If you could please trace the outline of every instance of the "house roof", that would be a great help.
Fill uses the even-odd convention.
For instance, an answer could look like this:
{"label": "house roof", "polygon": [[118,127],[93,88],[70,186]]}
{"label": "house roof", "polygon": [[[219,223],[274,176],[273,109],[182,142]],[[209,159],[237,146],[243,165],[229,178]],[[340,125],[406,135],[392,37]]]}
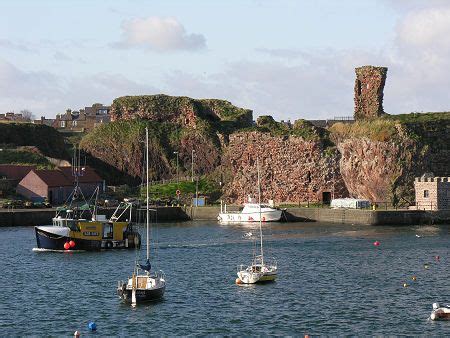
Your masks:
{"label": "house roof", "polygon": [[66,177],[60,170],[33,170],[34,173],[49,187],[56,187],[73,186],[73,183],[69,180]]}
{"label": "house roof", "polygon": [[[83,171],[83,175],[79,177],[79,182],[82,183],[97,183],[102,182],[102,178],[90,167],[89,166],[85,166]],[[73,174],[72,173],[72,167],[58,167],[58,170],[62,172],[65,177],[70,181],[73,182],[74,178]]]}
{"label": "house roof", "polygon": [[35,166],[27,166],[17,165],[5,164],[1,164],[0,167],[0,175],[2,176],[6,176],[7,179],[21,180],[32,170],[36,168]]}

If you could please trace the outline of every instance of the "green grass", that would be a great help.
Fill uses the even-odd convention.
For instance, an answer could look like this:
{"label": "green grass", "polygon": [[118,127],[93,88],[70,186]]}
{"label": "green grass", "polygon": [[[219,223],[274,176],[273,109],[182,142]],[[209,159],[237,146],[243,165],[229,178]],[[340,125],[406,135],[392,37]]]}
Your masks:
{"label": "green grass", "polygon": [[12,150],[5,149],[0,152],[0,164],[5,164],[28,165],[36,165],[38,169],[51,169],[55,167],[43,156],[32,152]]}
{"label": "green grass", "polygon": [[[161,198],[165,198],[176,197],[176,191],[180,190],[181,195],[192,194],[196,194],[196,182],[184,181],[177,183],[171,183],[152,185],[149,186],[149,191],[151,195]],[[198,183],[198,193],[201,195],[208,195],[216,193],[220,189],[214,182],[204,179],[200,179]],[[141,198],[145,198],[145,186],[141,190]]]}

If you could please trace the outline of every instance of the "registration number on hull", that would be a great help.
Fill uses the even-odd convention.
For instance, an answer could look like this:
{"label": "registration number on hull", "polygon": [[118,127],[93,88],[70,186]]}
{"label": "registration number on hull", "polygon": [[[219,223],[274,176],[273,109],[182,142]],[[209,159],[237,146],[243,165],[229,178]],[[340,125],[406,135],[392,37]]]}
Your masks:
{"label": "registration number on hull", "polygon": [[84,234],[82,235],[87,236],[98,236],[99,234],[98,232],[86,231],[82,233]]}

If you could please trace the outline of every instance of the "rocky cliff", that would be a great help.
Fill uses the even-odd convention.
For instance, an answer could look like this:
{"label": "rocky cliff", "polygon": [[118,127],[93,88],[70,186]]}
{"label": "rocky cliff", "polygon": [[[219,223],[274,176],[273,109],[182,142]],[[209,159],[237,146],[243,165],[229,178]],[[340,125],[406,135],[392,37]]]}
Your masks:
{"label": "rocky cliff", "polygon": [[395,204],[414,202],[414,194],[413,185],[414,177],[420,176],[425,172],[432,172],[439,176],[446,176],[450,175],[450,169],[448,165],[450,156],[450,113],[435,113],[433,114],[412,114],[388,116],[376,120],[360,122],[350,125],[336,124],[330,128],[331,137],[336,144],[341,155],[340,164],[340,172],[351,196],[366,198],[372,201],[386,201]]}
{"label": "rocky cliff", "polygon": [[162,95],[155,96],[123,97],[114,100],[113,111],[115,122],[97,128],[82,140],[81,145],[83,149],[97,159],[132,177],[138,177],[142,174],[144,127],[150,128],[151,176],[153,180],[176,177],[176,152],[179,157],[179,175],[190,176],[193,153],[195,175],[205,175],[223,184],[223,197],[232,202],[243,202],[249,194],[256,195],[256,158],[260,159],[263,200],[273,199],[277,202],[313,202],[335,197],[351,196],[369,199],[373,201],[387,201],[396,204],[413,201],[413,178],[429,171],[439,176],[449,176],[450,140],[450,113],[411,114],[379,117],[350,124],[335,124],[329,129],[318,128],[304,120],[298,120],[293,124],[276,122],[271,116],[261,116],[255,124],[251,123],[251,111],[233,106],[228,101],[214,100],[197,100],[185,97],[173,97]]}
{"label": "rocky cliff", "polygon": [[256,159],[259,159],[261,178],[262,200],[272,199],[278,202],[289,202],[294,203],[308,201],[321,201],[324,193],[328,192],[330,196],[345,197],[348,193],[339,171],[339,163],[340,155],[336,149],[330,148],[325,149],[322,140],[318,139],[307,140],[303,137],[293,135],[275,136],[267,132],[252,131],[248,132],[237,133],[230,136],[230,142],[224,151],[223,162],[223,170],[228,170],[231,174],[224,188],[224,197],[231,202],[245,202],[248,195],[257,196],[257,172]]}
{"label": "rocky cliff", "polygon": [[128,96],[115,99],[112,106],[112,115],[114,122],[96,128],[82,140],[81,145],[83,150],[97,159],[125,173],[131,177],[140,177],[143,171],[144,144],[143,144],[145,127],[149,127],[150,143],[150,156],[151,180],[158,180],[172,178],[176,173],[176,160],[178,152],[178,168],[180,175],[190,175],[193,160],[195,176],[211,173],[220,164],[221,148],[221,140],[226,139],[229,133],[252,125],[252,114],[251,110],[239,108],[226,101],[220,100],[197,100],[186,97],[173,97],[165,95],[152,95],[150,96]]}

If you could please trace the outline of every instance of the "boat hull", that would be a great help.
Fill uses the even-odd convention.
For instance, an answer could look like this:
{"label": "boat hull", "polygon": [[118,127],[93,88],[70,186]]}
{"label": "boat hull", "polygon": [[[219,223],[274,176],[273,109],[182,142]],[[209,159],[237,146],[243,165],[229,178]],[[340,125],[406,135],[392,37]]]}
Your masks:
{"label": "boat hull", "polygon": [[433,320],[450,320],[450,308],[438,308],[431,313],[430,318]]}
{"label": "boat hull", "polygon": [[249,284],[262,283],[271,282],[275,281],[277,277],[277,273],[275,272],[257,272],[239,271],[237,274],[240,281],[244,284]]}
{"label": "boat hull", "polygon": [[[165,285],[160,287],[151,289],[136,289],[136,302],[139,303],[156,301],[162,299],[165,291]],[[126,288],[119,288],[117,291],[119,297],[127,303],[132,303],[132,289]]]}
{"label": "boat hull", "polygon": [[219,213],[218,219],[220,223],[252,223],[261,221],[264,222],[273,222],[280,221],[282,216],[282,210],[274,209],[276,210],[263,212],[260,214],[259,212],[247,213],[238,212],[234,213]]}
{"label": "boat hull", "polygon": [[[54,229],[60,231],[49,231],[48,228],[54,228],[52,227],[35,227],[35,231],[37,246],[38,249],[42,249],[56,251],[69,251],[64,248],[65,243],[72,241],[75,242],[75,246],[69,250],[90,251],[96,251],[112,249],[129,249],[137,247],[134,242],[122,241],[98,240],[77,238],[69,237],[70,231],[65,232],[58,229]],[[136,244],[139,246],[140,240],[140,236]]]}

